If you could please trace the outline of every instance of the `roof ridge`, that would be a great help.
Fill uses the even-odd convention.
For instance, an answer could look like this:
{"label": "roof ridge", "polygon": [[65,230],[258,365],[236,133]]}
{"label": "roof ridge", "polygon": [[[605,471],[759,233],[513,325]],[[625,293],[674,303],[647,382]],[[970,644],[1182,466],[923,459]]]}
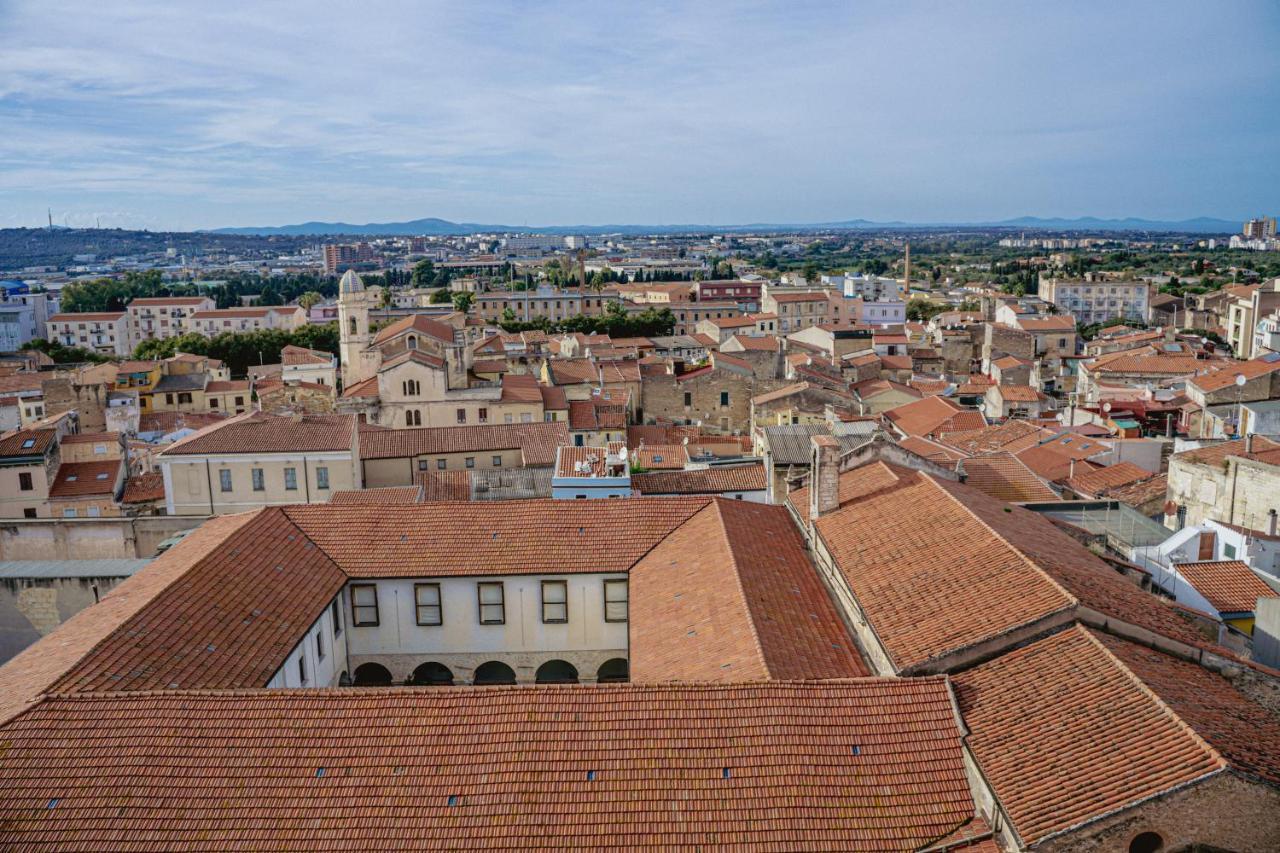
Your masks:
{"label": "roof ridge", "polygon": [[747,620],[752,643],[767,676],[770,671],[769,661],[762,644],[756,626],[755,612],[743,584],[737,553],[734,546],[734,541],[726,527],[724,514],[722,506],[723,498],[712,498],[711,503],[715,508],[717,520],[729,554],[736,589],[741,601],[747,612],[752,617]]}
{"label": "roof ridge", "polygon": [[941,486],[936,477],[923,471],[919,472],[923,476],[934,486],[994,536],[1069,600],[1072,606],[1080,607],[1080,600],[1026,554],[1011,542],[984,519],[972,510],[947,488]]}

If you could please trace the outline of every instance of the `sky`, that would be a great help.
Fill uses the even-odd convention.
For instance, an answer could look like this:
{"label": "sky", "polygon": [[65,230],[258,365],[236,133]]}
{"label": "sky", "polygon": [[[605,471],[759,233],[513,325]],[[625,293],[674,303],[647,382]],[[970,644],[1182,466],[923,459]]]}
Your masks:
{"label": "sky", "polygon": [[819,222],[858,218],[918,222],[988,221],[1023,215],[1235,219],[1280,212],[1280,2],[1081,1],[962,2],[535,2],[173,2],[0,0],[0,227],[55,224],[175,230],[322,221],[387,222],[427,217],[515,225]]}

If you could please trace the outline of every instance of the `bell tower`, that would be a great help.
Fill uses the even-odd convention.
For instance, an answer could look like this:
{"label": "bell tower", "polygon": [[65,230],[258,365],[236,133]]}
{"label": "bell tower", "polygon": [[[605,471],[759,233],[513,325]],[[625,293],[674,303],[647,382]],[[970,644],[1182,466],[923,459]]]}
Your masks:
{"label": "bell tower", "polygon": [[360,277],[354,271],[348,270],[342,277],[339,284],[338,305],[338,317],[340,336],[340,361],[344,387],[349,387],[369,377],[369,359],[365,356],[371,341],[369,318],[368,294]]}

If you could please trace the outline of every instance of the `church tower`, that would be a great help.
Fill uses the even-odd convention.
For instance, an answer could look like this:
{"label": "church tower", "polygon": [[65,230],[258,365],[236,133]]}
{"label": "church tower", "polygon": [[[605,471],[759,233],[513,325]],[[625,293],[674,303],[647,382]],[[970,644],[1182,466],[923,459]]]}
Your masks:
{"label": "church tower", "polygon": [[348,270],[342,277],[339,284],[338,305],[338,318],[340,334],[340,360],[344,388],[348,388],[372,375],[370,370],[371,362],[368,352],[371,341],[369,318],[368,294],[360,277],[354,271]]}

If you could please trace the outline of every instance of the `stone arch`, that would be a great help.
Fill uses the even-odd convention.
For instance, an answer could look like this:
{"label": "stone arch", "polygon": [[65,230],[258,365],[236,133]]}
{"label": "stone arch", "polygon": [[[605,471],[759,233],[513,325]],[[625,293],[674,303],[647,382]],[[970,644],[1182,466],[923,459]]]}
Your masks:
{"label": "stone arch", "polygon": [[543,663],[536,672],[534,680],[538,683],[578,683],[579,678],[577,669],[567,661],[554,659]]}
{"label": "stone arch", "polygon": [[629,662],[624,658],[612,658],[601,664],[597,672],[597,683],[620,683],[629,681]]}
{"label": "stone arch", "polygon": [[1164,839],[1158,833],[1151,831],[1144,831],[1135,836],[1131,841],[1128,847],[1129,853],[1156,853],[1164,848]]}
{"label": "stone arch", "polygon": [[450,686],[454,684],[454,676],[451,670],[443,664],[434,661],[421,664],[412,672],[411,683],[415,685],[427,685]]}
{"label": "stone arch", "polygon": [[499,661],[489,661],[477,667],[474,674],[473,683],[479,685],[516,684],[516,679],[515,671],[508,665]]}
{"label": "stone arch", "polygon": [[357,667],[354,672],[354,685],[359,686],[389,686],[392,682],[392,676],[389,670],[383,665],[372,662],[367,662]]}

